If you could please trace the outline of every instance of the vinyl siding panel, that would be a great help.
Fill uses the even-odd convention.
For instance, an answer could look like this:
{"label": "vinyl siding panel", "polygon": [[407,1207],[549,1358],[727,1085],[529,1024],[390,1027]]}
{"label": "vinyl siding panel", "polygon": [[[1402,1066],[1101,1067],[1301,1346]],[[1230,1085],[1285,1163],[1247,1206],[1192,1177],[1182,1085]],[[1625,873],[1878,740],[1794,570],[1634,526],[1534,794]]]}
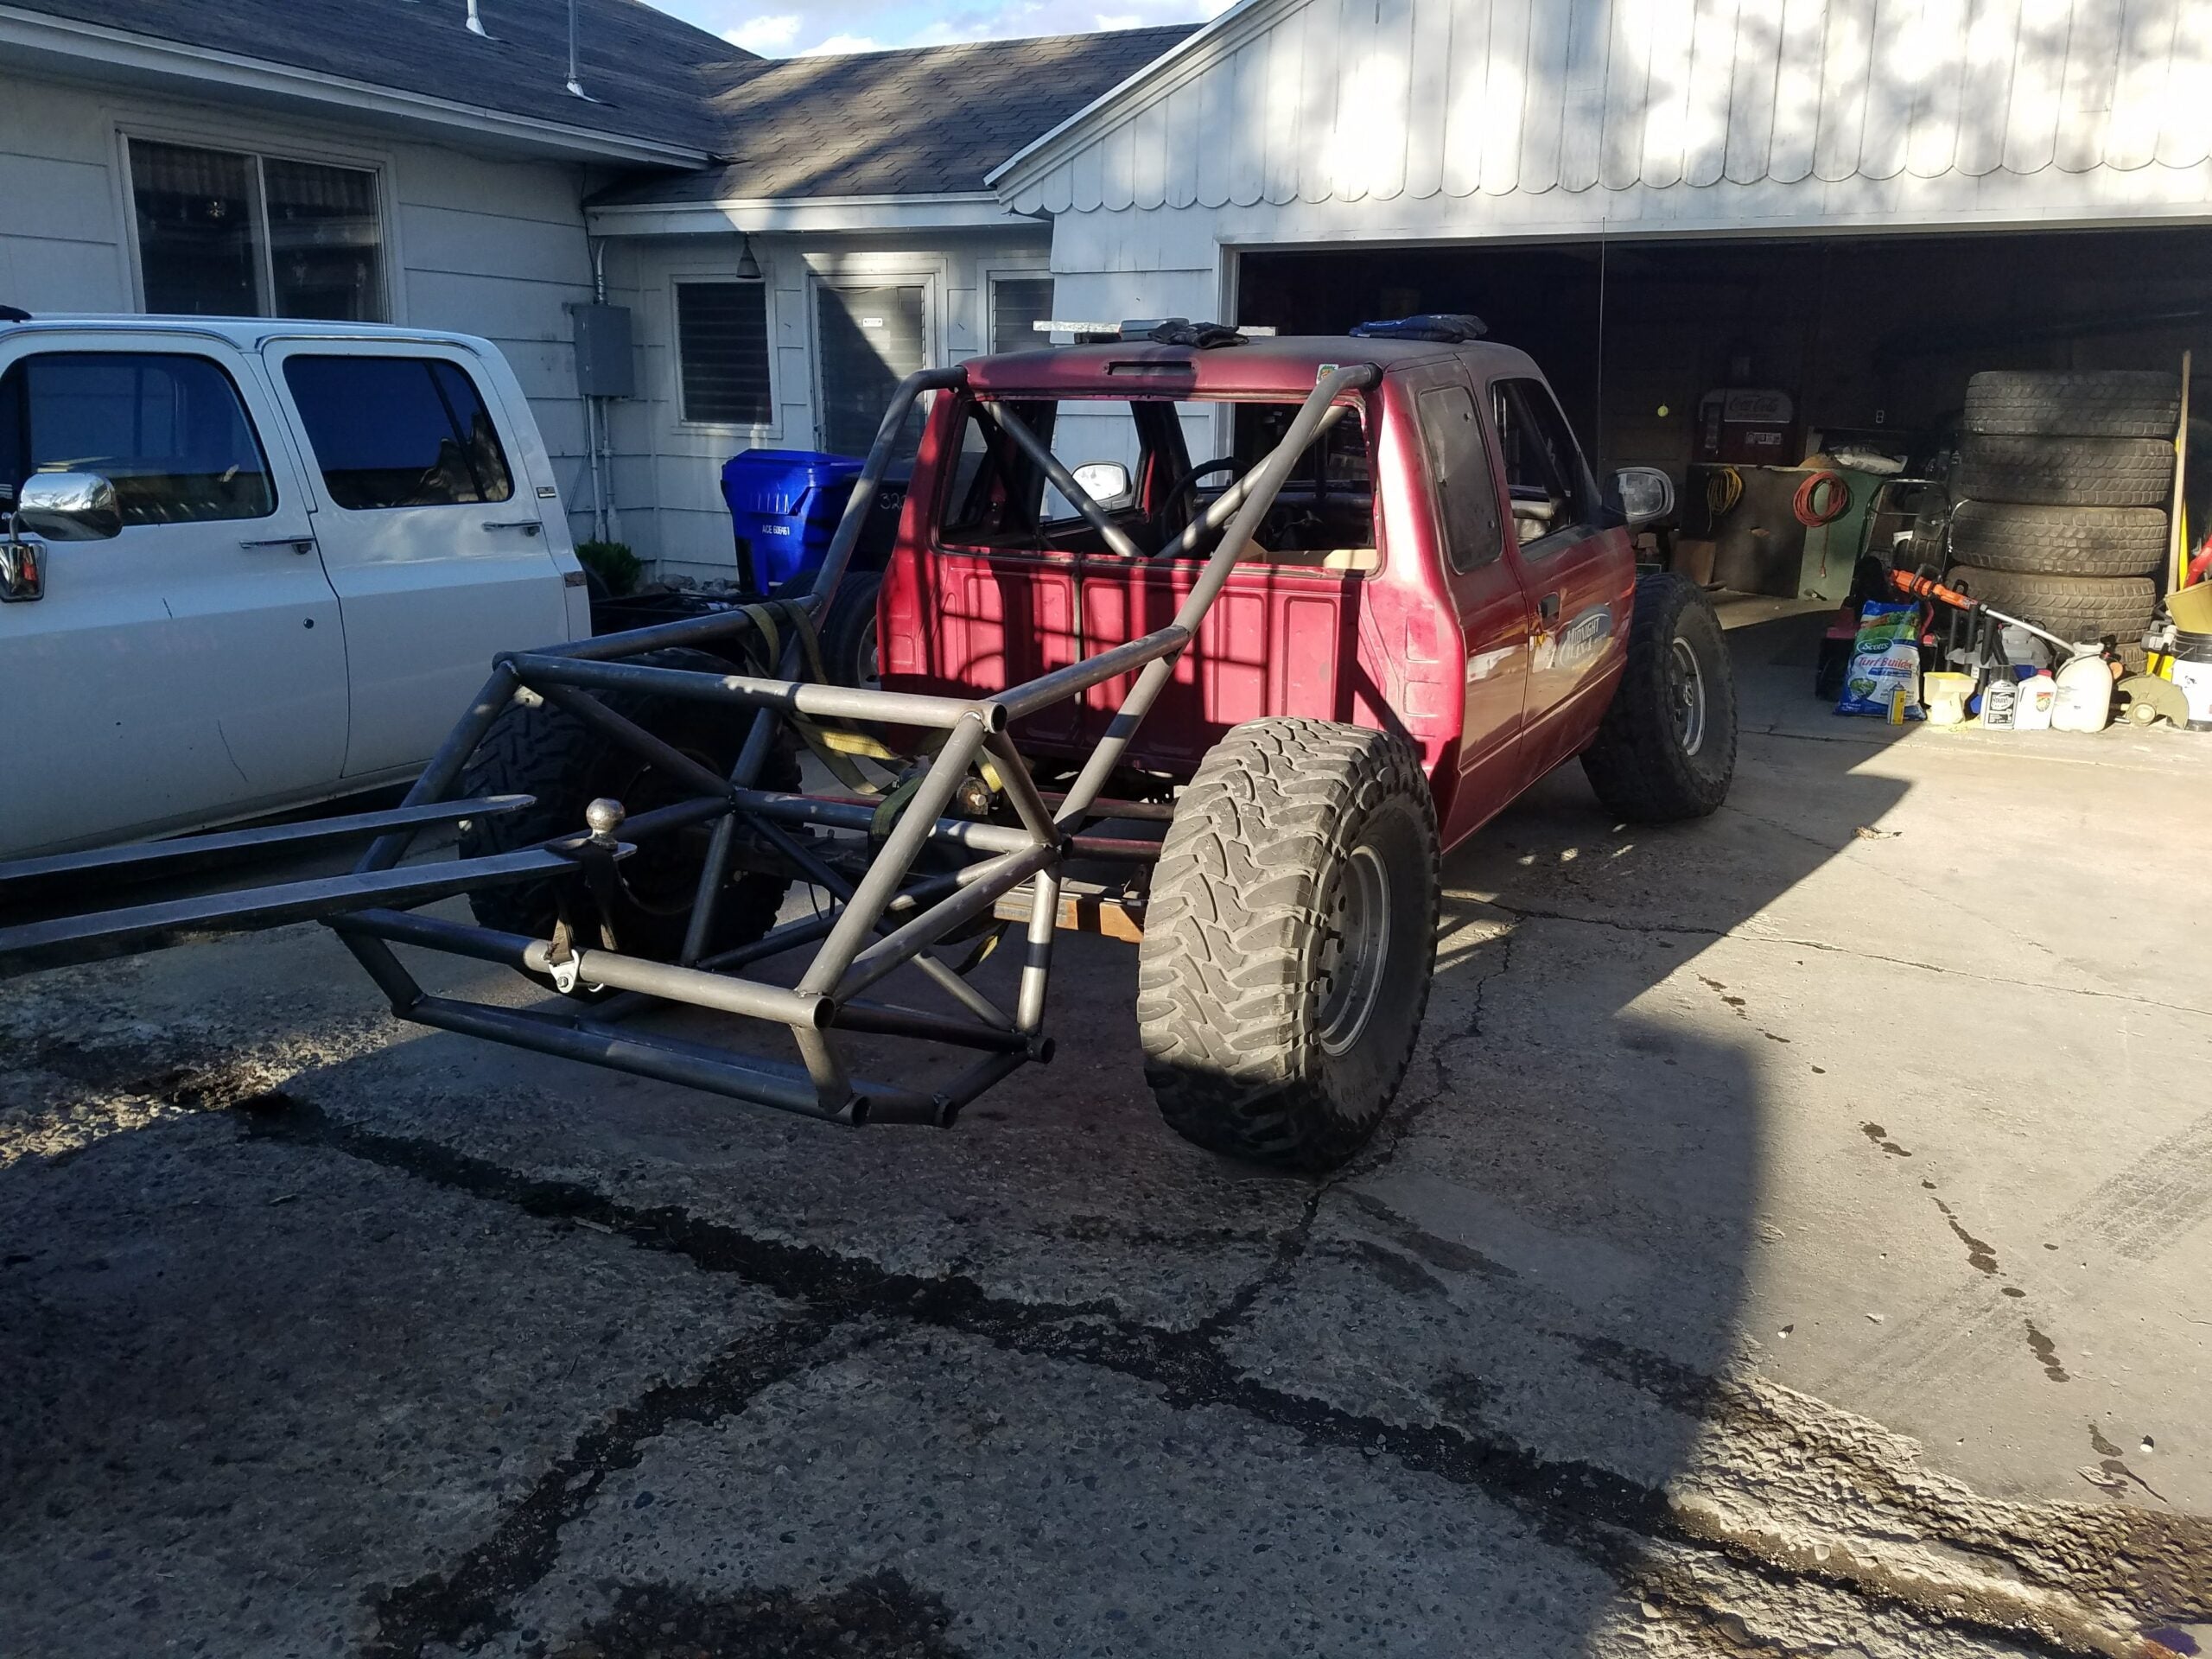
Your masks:
{"label": "vinyl siding panel", "polygon": [[2027,193],[2056,204],[2081,197],[2063,175],[2110,176],[2146,166],[2189,170],[2212,156],[2212,0],[1254,0],[1012,175],[1003,188],[1014,207],[1046,213],[1235,207],[1567,194],[1591,199],[1569,213],[1580,224],[1711,217],[1710,207],[1659,200],[1663,193],[1796,187],[1786,213],[1802,222],[1821,219],[1830,185],[1855,214],[1900,175],[1933,182],[2003,173],[2044,180]]}

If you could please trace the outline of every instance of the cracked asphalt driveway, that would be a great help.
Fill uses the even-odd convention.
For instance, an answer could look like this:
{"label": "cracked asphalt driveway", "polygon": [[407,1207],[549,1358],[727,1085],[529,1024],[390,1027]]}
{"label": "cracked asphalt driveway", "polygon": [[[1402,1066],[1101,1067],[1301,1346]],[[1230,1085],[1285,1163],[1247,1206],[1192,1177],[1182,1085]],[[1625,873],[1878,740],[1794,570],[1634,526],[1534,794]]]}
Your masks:
{"label": "cracked asphalt driveway", "polygon": [[[1733,633],[1748,722],[1732,806],[1707,823],[1649,833],[1607,822],[1574,772],[1549,779],[1452,860],[1437,988],[1413,1074],[1376,1144],[1325,1182],[1267,1176],[1197,1154],[1161,1127],[1141,1082],[1126,947],[1071,942],[1056,990],[1059,1056],[987,1096],[956,1130],[835,1130],[393,1024],[330,938],[308,928],[10,982],[0,1033],[0,1656],[687,1655],[2168,1655],[2212,1644],[2212,1000],[2187,974],[2204,917],[2178,883],[2212,803],[2202,744],[2174,734],[1996,738],[1834,721],[1806,698],[1802,626],[1749,613]],[[442,984],[528,1000],[463,966]]]}

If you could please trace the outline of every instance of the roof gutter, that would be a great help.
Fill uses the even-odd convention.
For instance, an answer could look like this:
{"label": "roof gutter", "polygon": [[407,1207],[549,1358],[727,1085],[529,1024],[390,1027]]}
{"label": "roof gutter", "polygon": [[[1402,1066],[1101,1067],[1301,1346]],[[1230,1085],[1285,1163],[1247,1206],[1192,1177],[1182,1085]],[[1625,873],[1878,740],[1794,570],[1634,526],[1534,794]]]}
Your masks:
{"label": "roof gutter", "polygon": [[981,191],[927,194],[725,199],[587,205],[587,227],[594,236],[634,236],[931,230],[1031,226],[1033,219],[1009,210],[994,192]]}
{"label": "roof gutter", "polygon": [[315,105],[323,111],[340,110],[378,123],[431,129],[508,149],[618,163],[696,168],[711,159],[706,150],[475,106],[238,54],[0,5],[0,48],[13,55],[68,60],[71,67],[101,79],[190,89],[205,97],[213,89],[266,105]]}

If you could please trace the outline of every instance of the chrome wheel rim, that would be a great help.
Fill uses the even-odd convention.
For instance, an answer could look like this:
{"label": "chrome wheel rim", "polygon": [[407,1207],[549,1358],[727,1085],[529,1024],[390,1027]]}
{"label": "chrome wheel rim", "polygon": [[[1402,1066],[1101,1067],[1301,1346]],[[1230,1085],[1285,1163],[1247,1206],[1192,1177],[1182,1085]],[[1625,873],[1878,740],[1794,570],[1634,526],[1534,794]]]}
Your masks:
{"label": "chrome wheel rim", "polygon": [[1389,877],[1376,849],[1363,846],[1355,849],[1336,875],[1325,918],[1325,931],[1318,968],[1319,1041],[1325,1052],[1338,1057],[1357,1044],[1378,1003],[1389,945]]}
{"label": "chrome wheel rim", "polygon": [[1685,755],[1695,755],[1701,746],[1707,722],[1707,696],[1701,670],[1689,642],[1678,636],[1671,642],[1665,692],[1679,747]]}

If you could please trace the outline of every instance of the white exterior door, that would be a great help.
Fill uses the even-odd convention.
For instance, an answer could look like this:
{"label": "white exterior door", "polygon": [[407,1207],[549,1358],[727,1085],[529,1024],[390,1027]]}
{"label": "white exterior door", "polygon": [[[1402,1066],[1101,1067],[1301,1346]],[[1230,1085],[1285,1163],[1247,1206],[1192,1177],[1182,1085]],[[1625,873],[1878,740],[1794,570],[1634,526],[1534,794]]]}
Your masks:
{"label": "white exterior door", "polygon": [[345,621],[352,719],[344,771],[351,779],[420,766],[459,718],[499,652],[558,643],[570,636],[563,569],[556,564],[521,441],[493,377],[467,350],[429,342],[298,341],[265,347],[272,380],[294,407],[307,451],[302,462],[316,494],[315,528]]}
{"label": "white exterior door", "polygon": [[316,554],[312,521],[278,416],[251,365],[212,339],[42,334],[0,348],[0,486],[10,493],[29,472],[73,470],[103,474],[114,483],[125,525],[114,539],[43,545],[44,596],[0,607],[0,855],[96,843],[244,816],[333,790],[340,777],[346,734],[346,653],[338,604]]}

